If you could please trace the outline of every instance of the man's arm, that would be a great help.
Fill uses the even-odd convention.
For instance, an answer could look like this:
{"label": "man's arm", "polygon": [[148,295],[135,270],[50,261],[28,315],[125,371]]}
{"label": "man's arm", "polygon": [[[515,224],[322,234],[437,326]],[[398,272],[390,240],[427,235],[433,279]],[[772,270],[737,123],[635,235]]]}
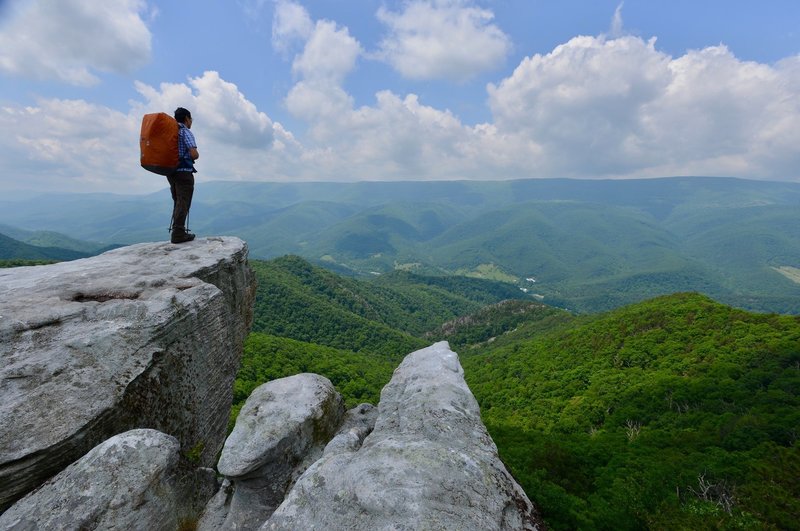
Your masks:
{"label": "man's arm", "polygon": [[199,154],[197,149],[196,142],[195,138],[189,127],[182,127],[180,132],[185,142],[185,145],[192,160],[193,161],[199,159]]}

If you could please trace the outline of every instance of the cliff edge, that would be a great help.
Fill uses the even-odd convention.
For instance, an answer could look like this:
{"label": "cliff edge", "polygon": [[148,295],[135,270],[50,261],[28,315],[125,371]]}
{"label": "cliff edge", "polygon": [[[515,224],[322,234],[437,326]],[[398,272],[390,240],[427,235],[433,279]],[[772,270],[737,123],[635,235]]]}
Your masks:
{"label": "cliff edge", "polygon": [[0,270],[0,511],[110,437],[135,428],[151,428],[175,437],[183,453],[190,453],[199,465],[212,466],[224,443],[232,395],[232,384],[240,364],[244,339],[252,321],[255,279],[247,263],[247,245],[236,237],[198,239],[190,244],[148,243],[124,247],[90,258],[50,265]]}
{"label": "cliff edge", "polygon": [[345,412],[343,399],[326,377],[305,373],[267,382],[252,392],[226,440],[226,428],[244,340],[252,321],[256,282],[247,262],[247,246],[241,239],[203,238],[182,246],[165,243],[133,245],[87,259],[51,265],[0,270],[0,529],[245,529],[249,530],[342,529],[426,529],[545,530],[537,510],[501,462],[495,446],[481,420],[478,405],[465,381],[458,357],[445,341],[407,355],[383,390],[378,407],[364,404]]}

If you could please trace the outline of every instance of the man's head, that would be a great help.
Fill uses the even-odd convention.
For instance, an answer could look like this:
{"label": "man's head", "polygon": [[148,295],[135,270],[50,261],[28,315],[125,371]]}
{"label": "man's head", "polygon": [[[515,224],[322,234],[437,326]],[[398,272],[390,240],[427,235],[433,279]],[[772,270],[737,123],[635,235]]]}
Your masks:
{"label": "man's head", "polygon": [[191,121],[192,117],[190,111],[184,108],[180,107],[175,110],[174,115],[175,120],[180,123],[187,124],[187,120]]}

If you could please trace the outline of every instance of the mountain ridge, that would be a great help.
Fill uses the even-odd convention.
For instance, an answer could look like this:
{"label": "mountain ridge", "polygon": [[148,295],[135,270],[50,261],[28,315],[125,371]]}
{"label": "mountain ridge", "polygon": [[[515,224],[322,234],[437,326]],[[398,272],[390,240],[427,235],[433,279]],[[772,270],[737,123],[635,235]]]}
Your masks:
{"label": "mountain ridge", "polygon": [[[664,179],[580,181],[563,179],[499,181],[315,183],[257,183],[211,182],[198,184],[190,224],[195,232],[233,234],[248,240],[254,258],[272,258],[290,253],[337,271],[366,276],[404,269],[426,273],[480,275],[488,268],[522,288],[531,289],[550,304],[590,313],[677,291],[701,291],[721,301],[755,311],[800,313],[800,287],[774,268],[800,267],[800,184],[721,178],[673,177]],[[39,201],[0,201],[0,222],[42,231],[56,226],[70,237],[108,243],[164,239],[169,217],[168,193],[136,197],[90,196],[50,196]],[[536,286],[526,284],[524,278],[537,278]]]}
{"label": "mountain ridge", "polygon": [[86,253],[70,249],[51,246],[39,246],[28,244],[12,238],[4,234],[0,234],[0,260],[20,260],[18,259],[33,261],[56,261],[73,260],[90,256],[90,253]]}

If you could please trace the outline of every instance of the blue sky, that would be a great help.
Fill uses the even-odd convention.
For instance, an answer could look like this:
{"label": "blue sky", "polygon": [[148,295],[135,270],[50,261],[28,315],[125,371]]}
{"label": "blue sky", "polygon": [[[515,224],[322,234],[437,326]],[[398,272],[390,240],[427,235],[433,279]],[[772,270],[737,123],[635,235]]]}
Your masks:
{"label": "blue sky", "polygon": [[141,114],[184,106],[192,110],[200,154],[198,180],[333,181],[546,178],[646,178],[676,175],[713,175],[800,182],[800,1],[570,0],[557,1],[517,0],[177,0],[150,2],[143,0],[0,0],[0,191],[29,190],[136,193],[163,189],[164,179],[138,168],[138,131]]}

